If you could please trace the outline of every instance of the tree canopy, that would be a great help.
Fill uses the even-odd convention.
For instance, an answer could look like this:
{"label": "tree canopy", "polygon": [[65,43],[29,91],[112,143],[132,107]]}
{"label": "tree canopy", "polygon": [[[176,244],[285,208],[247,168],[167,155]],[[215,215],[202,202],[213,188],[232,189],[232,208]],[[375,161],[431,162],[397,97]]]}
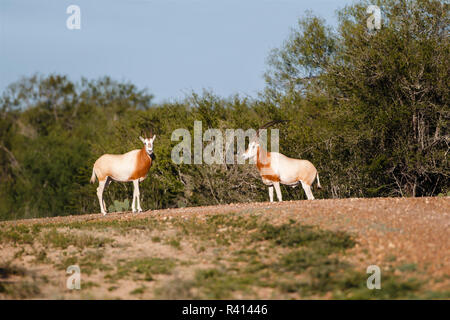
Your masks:
{"label": "tree canopy", "polygon": [[[326,25],[326,21],[309,13],[301,19],[281,47],[271,52],[265,77],[267,85],[258,98],[220,97],[211,92],[194,93],[180,101],[154,104],[152,94],[129,83],[118,82],[106,77],[95,80],[82,79],[76,83],[63,75],[35,75],[23,78],[9,86],[0,97],[0,219],[10,219],[87,213],[99,211],[94,185],[88,184],[94,161],[103,153],[122,153],[142,147],[138,137],[142,129],[152,125],[158,137],[154,144],[156,159],[149,176],[140,187],[143,209],[150,209],[236,202],[267,200],[267,193],[253,165],[198,165],[176,164],[171,161],[171,150],[179,142],[171,140],[171,132],[184,127],[192,133],[195,119],[203,122],[203,129],[256,128],[269,120],[286,119],[291,121],[280,126],[280,151],[288,156],[310,160],[319,170],[323,190],[314,190],[315,198],[401,196],[432,196],[450,193],[449,146],[449,69],[449,4],[434,0],[403,1],[399,0],[381,0],[375,2],[382,10],[381,30],[367,30],[367,0],[346,7],[338,13],[339,23],[337,29]],[[131,198],[131,184],[112,183],[105,193],[107,203]],[[284,199],[305,199],[304,192],[298,189],[283,188]]]}

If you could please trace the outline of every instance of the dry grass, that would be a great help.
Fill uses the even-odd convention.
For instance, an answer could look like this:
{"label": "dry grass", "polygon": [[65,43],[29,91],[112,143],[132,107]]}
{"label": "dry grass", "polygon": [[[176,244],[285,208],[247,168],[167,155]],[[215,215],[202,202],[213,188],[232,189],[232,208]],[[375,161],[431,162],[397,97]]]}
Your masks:
{"label": "dry grass", "polygon": [[[36,298],[65,299],[152,299],[156,298],[177,299],[272,299],[333,298],[343,299],[438,298],[448,298],[450,278],[446,272],[447,261],[443,259],[441,271],[424,264],[421,256],[405,255],[395,249],[398,244],[393,236],[404,239],[398,223],[382,223],[372,220],[368,230],[351,219],[368,219],[367,215],[338,217],[330,214],[304,212],[301,208],[321,203],[301,201],[298,207],[287,204],[231,206],[219,213],[217,207],[184,209],[191,213],[173,211],[150,213],[139,215],[124,214],[107,217],[78,217],[74,219],[39,220],[0,224],[0,297],[9,299]],[[378,263],[382,269],[382,290],[367,290],[365,267]],[[81,290],[68,290],[65,286],[67,277],[66,268],[75,264],[80,265],[82,282]],[[379,258],[374,258],[372,245],[366,241],[379,234],[378,245],[383,244],[385,234],[394,247]],[[405,224],[413,217],[409,214],[401,216]],[[434,220],[442,218],[442,213],[438,213]],[[385,215],[381,210],[377,215]]]}

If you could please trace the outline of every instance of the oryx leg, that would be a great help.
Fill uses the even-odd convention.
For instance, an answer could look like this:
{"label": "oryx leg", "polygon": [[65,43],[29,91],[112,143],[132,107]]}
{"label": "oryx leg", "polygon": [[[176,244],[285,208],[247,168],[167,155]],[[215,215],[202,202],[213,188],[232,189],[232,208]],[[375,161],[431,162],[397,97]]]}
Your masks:
{"label": "oryx leg", "polygon": [[137,206],[138,212],[142,212],[143,211],[140,204],[140,196],[139,185],[139,181],[136,183],[137,187]]}
{"label": "oryx leg", "polygon": [[275,188],[276,194],[279,202],[283,201],[282,200],[282,196],[280,188],[280,183],[278,182],[274,182],[274,184],[273,184]]}
{"label": "oryx leg", "polygon": [[[103,192],[107,189],[110,184],[112,180],[112,178],[108,177],[107,176],[106,180],[103,190]],[[106,208],[105,202],[103,196],[102,197],[103,203],[103,207],[105,210],[106,211],[107,211]]]}
{"label": "oryx leg", "polygon": [[[134,188],[133,192],[132,211],[134,212],[139,211],[137,212],[142,212],[142,209],[140,203],[140,199],[139,184],[139,180],[137,179],[133,181]],[[136,208],[136,203],[137,205],[137,211]]]}
{"label": "oryx leg", "polygon": [[274,192],[273,187],[271,184],[271,187],[270,185],[268,189],[269,191],[269,196],[270,202],[273,202],[273,190]]}
{"label": "oryx leg", "polygon": [[97,189],[97,194],[101,210],[101,212],[104,216],[107,213],[105,204],[103,200],[103,193],[105,186],[107,180],[102,180],[104,181],[99,181],[99,185]]}
{"label": "oryx leg", "polygon": [[311,190],[311,186],[307,184],[302,181],[302,186],[306,194],[308,200],[313,200],[315,199],[313,195]]}
{"label": "oryx leg", "polygon": [[132,203],[131,208],[133,213],[136,212],[135,206],[136,198],[136,192],[135,181],[133,181],[133,192]]}
{"label": "oryx leg", "polygon": [[110,184],[112,180],[112,178],[108,177],[106,179],[105,187],[104,185],[104,189],[105,191]]}

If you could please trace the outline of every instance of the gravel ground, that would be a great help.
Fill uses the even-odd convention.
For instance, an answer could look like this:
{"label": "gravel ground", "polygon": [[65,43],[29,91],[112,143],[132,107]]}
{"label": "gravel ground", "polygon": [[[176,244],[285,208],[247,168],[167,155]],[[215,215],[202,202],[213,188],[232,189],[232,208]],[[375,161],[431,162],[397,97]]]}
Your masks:
{"label": "gravel ground", "polygon": [[352,251],[352,263],[358,264],[362,267],[374,264],[381,266],[409,264],[415,265],[428,276],[441,277],[445,279],[439,286],[448,290],[450,275],[450,197],[440,198],[405,198],[337,199],[306,201],[287,201],[279,203],[250,203],[158,210],[148,211],[140,214],[126,213],[120,213],[108,214],[105,218],[100,214],[95,214],[24,220],[6,222],[2,224],[65,223],[103,219],[137,219],[153,216],[163,219],[169,219],[173,216],[190,217],[197,215],[212,214],[224,214],[233,212],[242,213],[270,213],[274,220],[281,222],[291,219],[297,220],[309,225],[317,225],[325,229],[346,231],[353,234],[358,244]]}

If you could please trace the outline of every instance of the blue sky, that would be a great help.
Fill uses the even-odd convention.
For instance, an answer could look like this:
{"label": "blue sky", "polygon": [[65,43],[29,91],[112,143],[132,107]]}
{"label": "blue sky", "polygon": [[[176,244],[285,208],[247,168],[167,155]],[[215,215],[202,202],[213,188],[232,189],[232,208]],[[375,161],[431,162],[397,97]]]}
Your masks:
{"label": "blue sky", "polygon": [[[0,0],[0,92],[12,82],[35,73],[47,74],[51,73],[66,74],[75,82],[83,76],[90,79],[108,75],[117,80],[132,82],[140,88],[148,88],[155,96],[155,102],[182,98],[192,91],[200,92],[203,88],[212,90],[219,95],[226,96],[238,93],[244,96],[253,96],[264,87],[263,75],[267,68],[266,61],[270,50],[281,45],[298,19],[308,10],[324,18],[331,26],[336,24],[335,10],[343,7],[353,1],[335,0],[160,0]],[[81,30],[68,30],[66,26],[67,15],[66,10],[73,3],[81,8]]]}

